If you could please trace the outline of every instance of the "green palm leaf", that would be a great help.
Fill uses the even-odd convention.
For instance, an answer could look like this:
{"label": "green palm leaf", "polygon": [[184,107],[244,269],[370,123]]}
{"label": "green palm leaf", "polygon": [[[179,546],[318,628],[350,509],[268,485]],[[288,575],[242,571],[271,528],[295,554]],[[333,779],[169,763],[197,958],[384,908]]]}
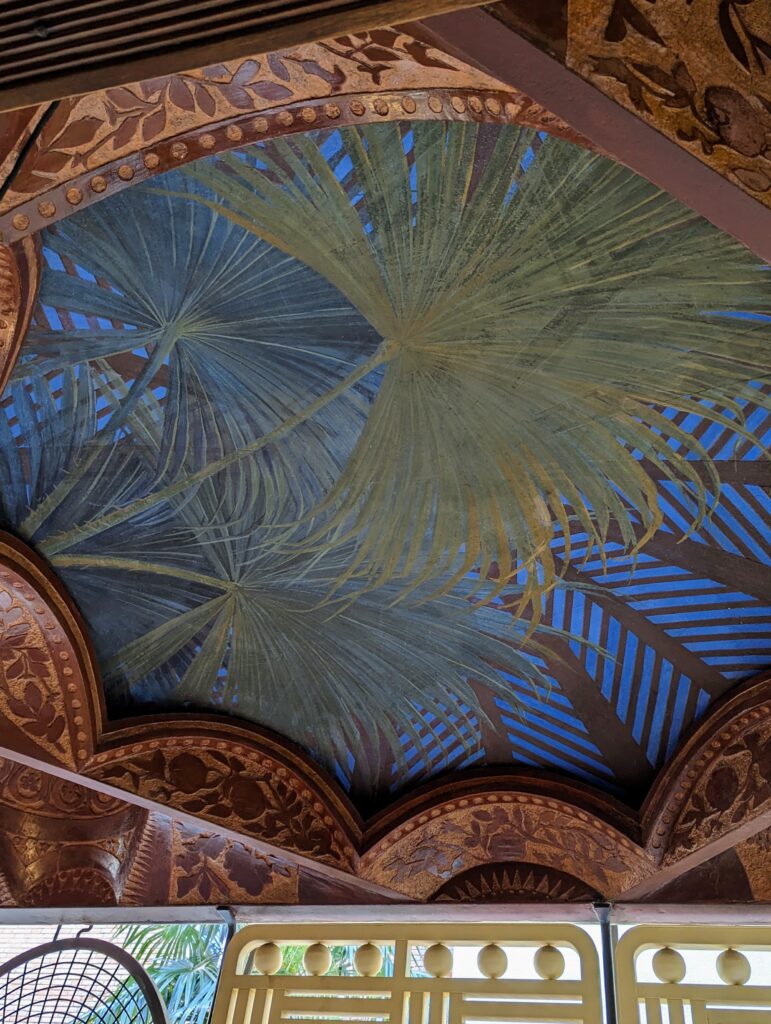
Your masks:
{"label": "green palm leaf", "polygon": [[[379,344],[379,337],[333,286],[305,266],[189,199],[162,197],[137,190],[74,217],[46,237],[46,244],[63,262],[89,271],[82,276],[46,270],[40,294],[45,305],[90,318],[90,327],[57,331],[31,330],[15,377],[34,381],[101,360],[120,370],[126,353],[139,353],[142,370],[126,380],[120,400],[100,426],[104,439],[131,428],[138,403],[151,391],[161,371],[166,374],[162,438],[155,456],[156,484],[199,469],[269,432],[340,381]],[[293,433],[292,440],[263,453],[262,465],[241,463],[243,489],[269,488],[262,501],[266,516],[282,519],[302,516],[336,478],[363,424],[367,401],[354,389]],[[76,483],[94,472],[102,453],[95,448],[40,509],[35,504],[22,530],[34,536]]]}
{"label": "green palm leaf", "polygon": [[[115,375],[97,363],[65,367],[56,375],[34,375],[28,379],[11,381],[4,395],[5,412],[0,418],[0,522],[29,539],[32,531],[26,528],[31,509],[42,509],[51,503],[47,527],[53,529],[65,528],[104,512],[106,504],[127,502],[153,485],[153,475],[138,448],[117,440],[100,422],[97,409],[115,403]],[[151,422],[158,417],[158,407],[145,397],[135,411],[136,418]],[[91,471],[84,480],[82,466],[91,466]]]}
{"label": "green palm leaf", "polygon": [[216,990],[225,944],[225,927],[221,925],[123,925],[116,930],[116,939],[145,967],[163,998],[171,1024],[204,1024],[208,1019]]}
{"label": "green palm leaf", "polygon": [[399,761],[403,738],[425,744],[424,729],[438,737],[450,730],[466,749],[478,743],[480,711],[472,680],[511,700],[511,687],[500,670],[548,689],[548,684],[532,656],[542,654],[537,632],[527,637],[527,623],[511,625],[511,616],[501,609],[470,607],[471,582],[461,580],[450,595],[410,605],[396,601],[397,589],[390,585],[362,595],[355,579],[333,604],[326,599],[332,584],[345,569],[351,553],[343,547],[319,559],[280,554],[257,527],[249,524],[237,535],[222,527],[234,520],[225,475],[203,484],[166,524],[101,541],[100,550],[55,556],[53,560],[89,619],[97,617],[105,589],[111,592],[112,646],[101,645],[105,681],[110,701],[150,699],[161,706],[194,709],[214,707],[249,718],[305,744],[329,768],[362,750],[362,736],[383,734]]}
{"label": "green palm leaf", "polygon": [[720,315],[727,311],[769,311],[769,276],[743,248],[645,181],[610,161],[553,138],[542,143],[531,130],[420,123],[410,126],[411,149],[401,125],[342,130],[336,159],[351,162],[344,180],[331,170],[321,134],[257,146],[252,163],[234,156],[193,166],[189,173],[223,198],[208,206],[326,274],[387,340],[387,371],[365,429],[337,482],[313,511],[318,523],[303,543],[309,551],[354,543],[357,553],[342,570],[339,586],[357,576],[363,589],[399,582],[404,593],[437,577],[443,593],[475,565],[485,578],[489,564],[497,564],[501,589],[524,566],[530,580],[522,598],[532,601],[556,578],[550,544],[556,522],[566,525],[567,508],[600,549],[611,525],[618,527],[628,550],[637,550],[662,520],[647,465],[654,461],[691,496],[694,526],[707,512],[705,488],[686,456],[705,456],[697,441],[660,414],[663,405],[737,427],[723,410],[739,414],[742,400],[767,401],[748,383],[771,370],[766,327]]}

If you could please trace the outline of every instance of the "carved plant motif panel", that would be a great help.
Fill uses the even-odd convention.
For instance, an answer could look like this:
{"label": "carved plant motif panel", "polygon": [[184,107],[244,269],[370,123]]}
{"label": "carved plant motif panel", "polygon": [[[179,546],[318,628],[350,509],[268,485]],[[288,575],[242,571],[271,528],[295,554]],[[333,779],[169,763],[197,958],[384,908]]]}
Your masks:
{"label": "carved plant motif panel", "polygon": [[172,827],[172,899],[180,904],[223,903],[250,903],[258,899],[262,902],[280,904],[297,902],[298,872],[294,866],[255,852],[242,844],[215,834],[205,835],[176,823]]}
{"label": "carved plant motif panel", "polygon": [[45,570],[26,548],[8,535],[0,535],[0,707],[6,739],[15,749],[72,768],[81,767],[87,758],[92,740],[93,715],[86,694],[94,691],[90,660],[81,645],[80,623],[75,622],[72,608],[49,586]]}
{"label": "carved plant motif panel", "polygon": [[769,760],[769,743],[771,739],[771,688],[767,674],[737,688],[691,736],[659,778],[643,810],[643,827],[649,849],[658,862],[672,864],[754,821],[758,831],[762,830],[765,815],[771,808],[771,764]]}
{"label": "carved plant motif panel", "polygon": [[[295,121],[301,129],[319,121],[358,120],[373,106],[376,118],[392,117],[394,112],[433,117],[442,109],[454,116],[464,113],[469,98],[471,116],[501,115],[506,107],[506,117],[580,141],[580,136],[526,95],[510,91],[500,99],[501,85],[495,79],[395,29],[383,28],[334,39],[87,94],[61,101],[24,159],[0,205],[0,241],[12,241],[141,178],[145,178],[208,151],[231,147],[246,135],[285,132]],[[44,110],[43,106],[0,116],[0,137],[23,138]],[[11,166],[11,157],[3,164],[0,149],[0,183]]]}
{"label": "carved plant motif panel", "polygon": [[740,823],[755,816],[771,807],[771,725],[766,714],[765,720],[759,714],[749,727],[729,733],[721,744],[719,758],[712,750],[702,761],[702,774],[673,825],[665,862],[673,861]]}
{"label": "carved plant motif panel", "polygon": [[150,812],[112,796],[8,760],[0,759],[0,906],[120,906],[294,904],[302,900],[309,903],[370,902],[379,897],[361,889],[353,876],[326,877],[323,873],[253,849],[245,843],[180,822],[156,811]]}
{"label": "carved plant motif panel", "polygon": [[567,65],[767,206],[771,204],[771,9],[765,0],[570,0]]}
{"label": "carved plant motif panel", "polygon": [[297,777],[272,759],[245,755],[242,748],[201,738],[178,743],[171,739],[150,744],[135,744],[129,749],[96,756],[86,769],[89,776],[162,804],[172,804],[177,810],[199,816],[213,823],[309,857],[344,867],[351,866],[352,852],[349,841],[309,790],[301,786]]}
{"label": "carved plant motif panel", "polygon": [[[569,875],[582,894],[590,890],[612,899],[642,880],[651,872],[653,864],[629,838],[597,818],[560,801],[529,796],[504,794],[488,797],[482,795],[446,804],[392,831],[361,858],[360,875],[394,889],[413,899],[441,898],[443,893],[463,899],[457,890],[468,877],[477,893],[490,888],[490,865],[508,864],[508,885],[527,889],[527,875],[523,884],[518,862],[539,866],[542,881],[552,871],[556,872],[547,891],[568,891],[565,881]],[[485,869],[475,883],[473,868]]]}
{"label": "carved plant motif panel", "polygon": [[[763,528],[769,498],[756,481],[769,417],[767,324],[771,278],[745,250],[631,172],[563,140],[512,124],[436,119],[339,126],[268,139],[186,165],[74,214],[41,234],[43,274],[33,322],[0,407],[0,522],[31,542],[63,577],[88,621],[100,664],[109,716],[201,710],[248,719],[295,741],[366,805],[378,805],[411,781],[485,761],[554,767],[636,800],[675,745],[681,731],[734,683],[765,663],[771,625]],[[153,799],[179,794],[188,811],[226,826],[250,821],[316,856],[339,858],[322,814],[308,823],[291,814],[293,794],[270,794],[236,752],[141,746],[128,757],[98,756],[88,773],[134,773],[131,786]],[[4,684],[21,700],[10,654]],[[494,856],[528,860],[527,849]]]}

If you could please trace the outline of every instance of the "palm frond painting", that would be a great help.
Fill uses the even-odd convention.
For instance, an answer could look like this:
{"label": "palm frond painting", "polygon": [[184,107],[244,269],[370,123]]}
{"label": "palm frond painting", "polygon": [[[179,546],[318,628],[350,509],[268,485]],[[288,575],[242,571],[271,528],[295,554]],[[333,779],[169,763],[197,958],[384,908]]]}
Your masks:
{"label": "palm frond painting", "polygon": [[[631,173],[569,144],[512,127],[417,123],[308,133],[196,164],[74,215],[47,233],[40,313],[29,333],[0,417],[0,519],[36,545],[63,575],[91,625],[111,706],[213,708],[247,717],[302,742],[329,768],[356,761],[375,735],[398,766],[413,749],[452,735],[464,751],[478,746],[490,722],[477,694],[512,702],[512,678],[548,695],[550,642],[566,635],[538,620],[570,557],[570,535],[602,553],[611,535],[628,554],[640,550],[662,523],[656,476],[679,486],[695,529],[717,500],[718,480],[698,440],[672,413],[688,413],[751,437],[741,418],[745,401],[766,402],[755,383],[770,371],[767,327],[732,313],[768,311],[769,275],[742,248]],[[558,564],[553,543],[559,533],[569,546]]]}
{"label": "palm frond painting", "polygon": [[495,563],[500,587],[524,568],[528,578],[525,598],[533,598],[556,577],[550,546],[554,523],[572,514],[601,548],[612,523],[633,551],[660,525],[660,514],[646,465],[653,462],[691,490],[696,524],[706,512],[705,488],[688,463],[687,454],[703,455],[697,441],[662,418],[661,406],[700,413],[710,401],[714,420],[750,394],[749,379],[769,373],[767,328],[724,319],[722,310],[768,311],[770,281],[749,253],[648,183],[609,161],[553,139],[541,147],[532,131],[492,131],[464,125],[418,124],[408,132],[393,124],[343,133],[336,160],[350,162],[351,172],[342,183],[314,139],[279,141],[261,148],[256,166],[233,155],[191,172],[223,199],[208,206],[315,267],[336,284],[384,338],[380,351],[387,368],[366,428],[339,479],[315,511],[323,520],[309,539],[320,547],[353,539],[358,551],[351,570],[366,566],[371,587],[399,580],[406,590],[439,575],[451,581]]}
{"label": "palm frond painting", "polygon": [[[351,553],[340,547],[322,559],[281,554],[265,542],[258,522],[240,522],[240,532],[231,531],[234,489],[227,485],[231,469],[200,485],[194,496],[164,522],[133,531],[110,543],[92,542],[86,554],[61,555],[54,561],[93,620],[107,590],[113,595],[105,626],[114,619],[124,625],[100,651],[108,699],[118,707],[134,687],[150,701],[184,703],[193,708],[220,706],[298,740],[326,763],[356,749],[362,737],[382,735],[395,752],[403,742],[418,743],[427,719],[459,736],[472,720],[477,701],[470,679],[505,698],[511,690],[500,671],[528,681],[535,687],[546,683],[533,655],[543,654],[538,638],[554,632],[542,627],[522,651],[526,623],[511,623],[509,614],[489,608],[469,609],[468,588],[459,583],[452,594],[411,607],[396,601],[392,586],[354,598],[342,595],[339,609],[328,606],[328,588],[349,563]],[[138,612],[144,617],[140,634],[130,640]],[[469,745],[479,738],[477,726],[461,741]],[[125,571],[138,574],[126,584]]]}

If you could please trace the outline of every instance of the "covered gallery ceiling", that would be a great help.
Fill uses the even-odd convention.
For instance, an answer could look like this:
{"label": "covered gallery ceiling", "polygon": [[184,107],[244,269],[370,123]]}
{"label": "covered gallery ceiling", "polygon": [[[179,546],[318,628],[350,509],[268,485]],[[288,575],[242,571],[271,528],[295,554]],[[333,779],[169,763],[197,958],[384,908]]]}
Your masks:
{"label": "covered gallery ceiling", "polygon": [[606,157],[554,135],[515,124],[412,119],[407,111],[394,122],[307,130],[202,158],[73,213],[41,234],[42,274],[38,299],[0,415],[0,525],[34,545],[74,595],[95,645],[109,717],[201,711],[246,719],[296,742],[368,811],[441,772],[485,765],[538,766],[579,778],[637,805],[689,726],[718,698],[771,662],[771,601],[767,585],[769,492],[761,472],[771,431],[768,392],[771,277],[758,258],[665,193]]}

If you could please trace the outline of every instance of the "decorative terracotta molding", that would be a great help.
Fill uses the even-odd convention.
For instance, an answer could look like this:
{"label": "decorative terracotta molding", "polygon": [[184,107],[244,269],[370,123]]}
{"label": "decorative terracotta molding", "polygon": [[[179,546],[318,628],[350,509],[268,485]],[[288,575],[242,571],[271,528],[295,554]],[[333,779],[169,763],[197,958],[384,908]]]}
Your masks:
{"label": "decorative terracotta molding", "polygon": [[25,906],[114,905],[120,901],[127,868],[149,815],[142,809],[13,762],[0,760],[0,842],[2,868],[8,888],[8,899],[12,904]]}
{"label": "decorative terracotta molding", "polygon": [[661,772],[643,808],[642,823],[648,852],[660,865],[670,865],[722,839],[735,830],[751,828],[761,831],[771,812],[771,678],[764,676],[742,686],[714,708],[683,744],[669,765]]}
{"label": "decorative terracotta molding", "polygon": [[358,817],[336,786],[288,742],[256,734],[254,730],[196,716],[191,719],[124,724],[123,732],[143,741],[118,745],[110,732],[104,733],[99,748],[82,771],[86,776],[264,842],[334,866],[346,868],[353,866],[360,827]]}
{"label": "decorative terracotta molding", "polygon": [[4,389],[18,355],[30,318],[39,280],[39,264],[36,245],[32,239],[27,239],[11,247],[0,244],[0,395]]}
{"label": "decorative terracotta molding", "polygon": [[[548,889],[568,900],[571,892],[590,890],[613,899],[631,891],[654,891],[675,876],[678,861],[687,871],[692,853],[719,844],[714,853],[765,828],[771,807],[771,682],[767,677],[743,686],[708,715],[658,779],[641,815],[591,786],[544,772],[506,770],[469,772],[427,784],[385,810],[364,828],[359,816],[334,780],[289,742],[265,729],[214,716],[155,716],[107,723],[97,669],[80,617],[55,576],[27,547],[8,535],[0,534],[0,742],[7,754],[78,774],[84,786],[103,790],[87,797],[72,792],[68,780],[47,781],[43,789],[26,771],[0,773],[0,800],[10,813],[108,817],[123,800],[175,820],[177,850],[185,864],[186,836],[194,818],[215,827],[220,834],[195,857],[213,859],[212,892],[240,833],[252,857],[260,843],[345,872],[413,900],[446,897],[451,878],[463,889],[463,873],[494,864],[497,882],[488,873],[464,875],[470,886],[500,886],[524,884],[521,865],[536,865],[558,881]],[[325,898],[335,902],[344,879],[335,873]],[[173,898],[185,898],[205,882],[197,881]]]}
{"label": "decorative terracotta molding", "polygon": [[74,605],[52,572],[29,548],[8,534],[0,533],[0,729],[3,745],[54,764],[77,770],[86,763],[93,748],[97,724],[102,712],[102,701],[95,662],[83,623]]}
{"label": "decorative terracotta molding", "polygon": [[294,904],[298,902],[299,868],[295,865],[256,851],[242,844],[214,833],[202,832],[159,814],[151,814],[140,843],[128,869],[122,904],[128,906],[228,904],[232,905],[261,903]]}
{"label": "decorative terracotta molding", "polygon": [[436,778],[408,793],[368,821],[362,840],[362,851],[370,850],[399,829],[426,816],[433,817],[436,808],[462,799],[468,801],[493,793],[499,796],[528,794],[535,800],[562,800],[578,810],[600,819],[637,845],[641,845],[638,815],[627,806],[606,793],[577,779],[541,769],[499,767],[467,770]]}
{"label": "decorative terracotta molding", "polygon": [[346,124],[399,119],[442,119],[523,123],[587,145],[586,140],[523,93],[503,89],[496,80],[394,29],[382,29],[311,45],[121,87],[64,101],[45,127],[0,205],[0,241],[22,238],[111,193],[207,155],[279,135]]}
{"label": "decorative terracotta molding", "polygon": [[255,849],[219,833],[202,830],[50,774],[0,758],[0,907],[127,906],[187,906],[319,903],[370,903],[385,900],[351,878],[350,883],[331,881],[325,875]]}
{"label": "decorative terracotta molding", "polygon": [[499,902],[513,903],[532,902],[593,902],[599,898],[599,894],[574,876],[562,871],[526,862],[492,864],[471,868],[443,884],[433,897],[435,902],[471,902],[476,903]]}
{"label": "decorative terracotta molding", "polygon": [[566,66],[763,204],[771,207],[771,24],[767,0],[692,0],[682,4],[633,0],[570,0]]}
{"label": "decorative terracotta molding", "polygon": [[489,864],[513,864],[524,862],[573,876],[590,889],[612,900],[653,873],[654,864],[641,848],[619,830],[598,817],[556,797],[561,789],[555,785],[555,796],[546,797],[527,792],[488,792],[441,802],[392,830],[361,857],[359,876],[397,890],[410,899],[424,900],[439,896],[448,881],[462,873]]}

